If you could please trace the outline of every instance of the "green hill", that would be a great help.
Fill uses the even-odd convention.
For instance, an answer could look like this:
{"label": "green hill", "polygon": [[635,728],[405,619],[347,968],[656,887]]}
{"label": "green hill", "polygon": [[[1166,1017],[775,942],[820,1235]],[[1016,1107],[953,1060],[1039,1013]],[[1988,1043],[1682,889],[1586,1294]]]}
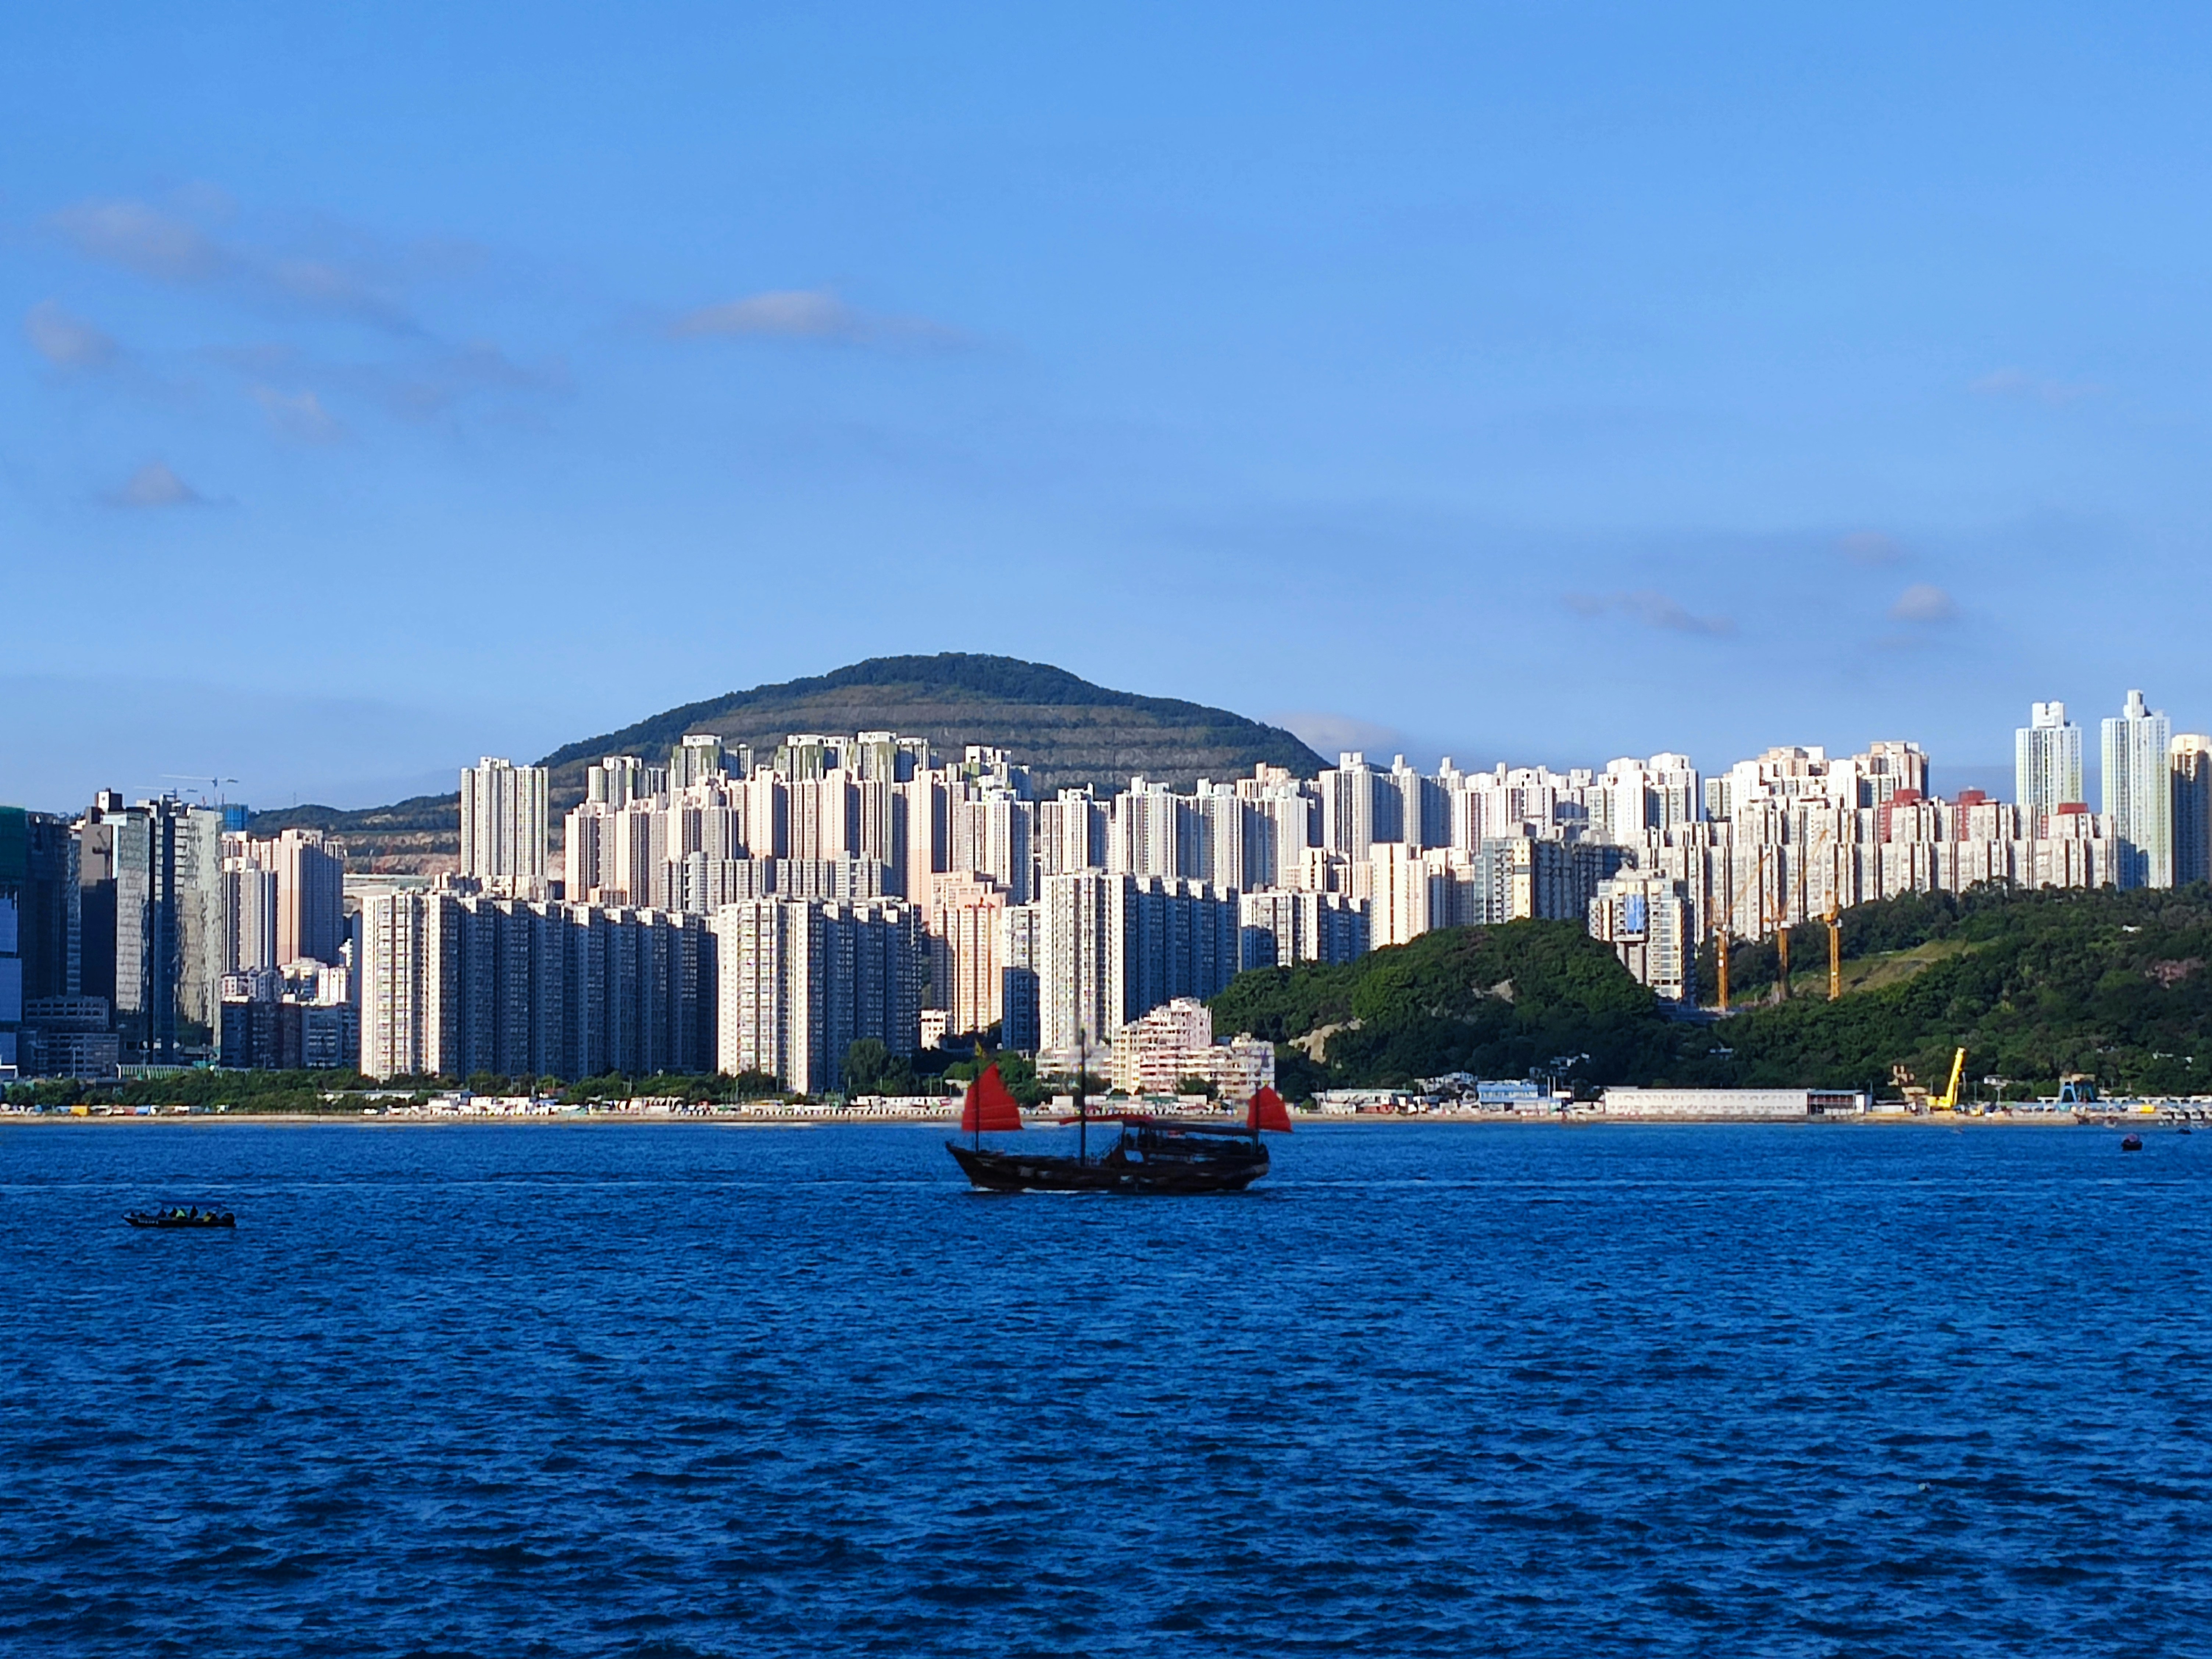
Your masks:
{"label": "green hill", "polygon": [[[1117,789],[1135,774],[1187,787],[1201,777],[1230,780],[1267,763],[1308,777],[1328,763],[1291,733],[1223,709],[1103,688],[1054,666],[999,656],[945,653],[872,659],[820,676],[753,688],[671,709],[616,731],[565,745],[538,763],[550,768],[556,841],[559,817],[582,798],[587,765],[605,755],[637,754],[659,763],[686,732],[711,732],[763,752],[792,732],[847,733],[882,729],[928,738],[939,754],[954,757],[969,743],[1005,748],[1026,767],[1040,796],[1081,783]],[[356,811],[306,806],[255,816],[257,834],[292,826],[321,828],[340,837],[356,867],[434,868],[458,853],[458,793]]]}
{"label": "green hill", "polygon": [[1242,974],[1212,1003],[1218,1033],[1248,1031],[1277,1042],[1279,1080],[1285,1093],[1303,1099],[1317,1087],[1394,1087],[1455,1070],[1494,1078],[1520,1078],[1562,1057],[1583,1056],[1571,1068],[1576,1079],[1603,1083],[1640,1081],[1677,1073],[1687,1054],[1717,1045],[1699,1030],[1670,1024],[1652,994],[1632,980],[1613,951],[1571,922],[1522,921],[1500,926],[1439,930],[1340,965],[1255,969]]}
{"label": "green hill", "polygon": [[1105,689],[1054,666],[1000,656],[944,653],[873,659],[817,677],[759,687],[670,710],[620,730],[567,745],[541,762],[553,769],[556,797],[580,790],[583,768],[604,755],[633,753],[661,758],[686,732],[711,732],[761,750],[793,732],[845,733],[884,728],[928,738],[941,755],[956,756],[965,744],[1006,748],[1028,768],[1040,795],[1085,782],[1104,788],[1123,787],[1133,774],[1187,787],[1200,778],[1231,779],[1265,762],[1309,777],[1328,763],[1291,733],[1219,708]]}
{"label": "green hill", "polygon": [[[1671,1022],[1612,956],[1571,922],[1442,931],[1340,967],[1260,970],[1241,975],[1214,1003],[1218,1030],[1249,1030],[1275,1041],[1287,1093],[1325,1086],[1398,1086],[1452,1069],[1517,1078],[1562,1054],[1588,1055],[1571,1070],[1577,1083],[1747,1086],[1887,1086],[1893,1062],[1940,1085],[1956,1045],[1968,1048],[1967,1077],[2001,1076],[2014,1097],[2052,1094],[2065,1073],[2091,1075],[2106,1092],[2212,1094],[2212,888],[2164,891],[2008,891],[1914,896],[1858,908],[1843,920],[1845,995],[1826,1000],[1825,929],[1806,929],[1793,943],[1793,999],[1755,1003],[1713,1024]],[[1731,977],[1741,996],[1774,995],[1771,945],[1735,952]]]}

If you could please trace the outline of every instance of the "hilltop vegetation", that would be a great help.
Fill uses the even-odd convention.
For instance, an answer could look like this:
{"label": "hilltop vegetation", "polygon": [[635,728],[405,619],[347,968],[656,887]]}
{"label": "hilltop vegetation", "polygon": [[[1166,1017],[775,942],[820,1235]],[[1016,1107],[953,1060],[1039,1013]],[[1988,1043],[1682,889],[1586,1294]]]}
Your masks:
{"label": "hilltop vegetation", "polygon": [[[1136,774],[1186,788],[1202,777],[1229,780],[1266,763],[1310,777],[1327,763],[1291,732],[1220,708],[1103,688],[1052,665],[999,656],[951,653],[872,659],[819,676],[738,691],[665,711],[623,728],[565,745],[538,763],[550,768],[554,839],[559,841],[561,816],[583,798],[587,765],[607,755],[634,754],[659,764],[686,732],[708,732],[751,746],[760,759],[792,732],[844,733],[884,729],[929,739],[939,756],[953,758],[969,743],[1005,748],[1028,769],[1039,797],[1083,783],[1118,789]],[[314,805],[255,815],[253,830],[264,836],[286,827],[321,828],[341,840],[351,868],[419,871],[448,868],[459,851],[458,793],[351,812]]]}
{"label": "hilltop vegetation", "polygon": [[1241,975],[1213,1004],[1218,1031],[1248,1030],[1276,1042],[1285,1091],[1302,1097],[1319,1086],[1398,1086],[1452,1069],[1515,1078],[1571,1054],[1578,1085],[1885,1087],[1895,1061],[1940,1086],[1956,1045],[1968,1048],[1967,1076],[2005,1078],[2013,1097],[2052,1093],[2065,1073],[2088,1074],[2107,1092],[2212,1093],[2212,888],[2158,892],[1978,890],[1966,895],[1917,895],[1862,907],[1842,918],[1846,995],[1826,1000],[1826,929],[1803,929],[1793,942],[1793,999],[1743,1006],[1776,988],[1772,945],[1732,953],[1739,1012],[1713,1025],[1671,1022],[1606,948],[1564,921],[1443,931],[1339,967],[1258,970]]}
{"label": "hilltop vegetation", "polygon": [[930,739],[939,753],[954,758],[968,743],[1004,747],[1029,769],[1041,796],[1073,785],[1122,787],[1133,774],[1187,787],[1201,776],[1230,779],[1265,762],[1309,777],[1327,763],[1290,732],[1220,708],[1103,688],[1050,665],[987,654],[947,653],[872,659],[816,677],[758,687],[672,709],[619,731],[572,744],[546,757],[557,799],[572,789],[580,797],[583,768],[606,754],[633,753],[661,758],[686,732],[712,732],[763,753],[793,732],[846,732],[883,728]]}
{"label": "hilltop vegetation", "polygon": [[1668,1073],[1683,1063],[1685,1037],[1702,1035],[1667,1021],[1652,994],[1629,976],[1613,951],[1571,922],[1521,921],[1498,927],[1439,930],[1341,965],[1256,969],[1242,974],[1212,1004],[1217,1032],[1248,1031],[1278,1043],[1279,1085],[1297,1098],[1319,1087],[1401,1086],[1456,1069],[1487,1077],[1518,1078],[1569,1057],[1577,1078],[1602,1083],[1636,1081]]}

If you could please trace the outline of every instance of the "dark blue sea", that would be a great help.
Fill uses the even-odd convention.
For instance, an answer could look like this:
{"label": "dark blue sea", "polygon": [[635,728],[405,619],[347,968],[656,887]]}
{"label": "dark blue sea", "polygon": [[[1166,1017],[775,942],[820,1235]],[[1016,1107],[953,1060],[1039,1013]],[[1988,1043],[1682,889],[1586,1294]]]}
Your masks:
{"label": "dark blue sea", "polygon": [[[1194,1200],[968,1194],[931,1130],[664,1126],[298,1127],[225,1123],[1,1128],[0,1652],[29,1655],[1355,1654],[1999,1656],[2212,1654],[2212,1133],[2152,1133],[2139,1156],[2092,1129],[1338,1126],[1279,1141],[1275,1176],[1245,1197]],[[125,1207],[194,1200],[235,1206],[234,1235],[131,1232]]]}

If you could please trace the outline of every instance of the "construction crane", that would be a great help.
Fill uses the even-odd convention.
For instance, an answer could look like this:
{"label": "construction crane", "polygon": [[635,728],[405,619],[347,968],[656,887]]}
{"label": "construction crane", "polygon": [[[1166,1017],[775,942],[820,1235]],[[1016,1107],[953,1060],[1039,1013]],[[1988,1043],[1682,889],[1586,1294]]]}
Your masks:
{"label": "construction crane", "polygon": [[1917,1110],[1953,1112],[1957,1107],[1966,1050],[1962,1047],[1956,1049],[1947,1087],[1942,1096],[1931,1097],[1925,1088],[1918,1085],[1911,1070],[1901,1063],[1893,1066],[1893,1079],[1909,1106]]}
{"label": "construction crane", "polygon": [[1961,1046],[1955,1050],[1954,1062],[1945,1093],[1936,1103],[1936,1109],[1948,1111],[1954,1110],[1958,1104],[1964,1063],[1967,1051]]}
{"label": "construction crane", "polygon": [[[1733,869],[1731,866],[1731,902],[1729,908],[1729,914],[1719,922],[1715,930],[1717,968],[1717,1011],[1724,1015],[1730,1012],[1729,954],[1734,909]],[[1767,848],[1761,846],[1757,872],[1754,882],[1755,895],[1762,896],[1764,872],[1769,854]],[[1759,913],[1764,918],[1765,907],[1761,902]]]}
{"label": "construction crane", "polygon": [[204,782],[209,786],[207,791],[202,794],[202,805],[211,807],[220,807],[223,803],[222,788],[227,784],[238,782],[239,779],[228,777],[207,777],[198,775],[163,775],[165,778],[173,781],[195,783]]}
{"label": "construction crane", "polygon": [[[1788,1000],[1791,994],[1790,957],[1790,905],[1786,876],[1778,885],[1778,895],[1774,909],[1763,915],[1765,925],[1775,929],[1778,956],[1778,979],[1774,996],[1776,1001]],[[1802,865],[1799,860],[1799,872],[1801,882]]]}
{"label": "construction crane", "polygon": [[1837,902],[1832,888],[1828,906],[1823,918],[1827,930],[1828,939],[1828,1000],[1834,1002],[1841,999],[1840,965],[1840,932]]}

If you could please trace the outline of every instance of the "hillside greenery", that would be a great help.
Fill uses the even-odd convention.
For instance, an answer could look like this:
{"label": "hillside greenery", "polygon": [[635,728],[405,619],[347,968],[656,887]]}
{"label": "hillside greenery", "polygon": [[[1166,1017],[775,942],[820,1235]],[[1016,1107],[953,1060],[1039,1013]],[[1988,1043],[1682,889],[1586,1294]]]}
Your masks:
{"label": "hillside greenery", "polygon": [[2011,1098],[2051,1094],[2066,1074],[2089,1076],[2107,1093],[2212,1093],[2212,888],[2157,891],[1980,890],[1966,895],[1916,895],[1857,908],[1843,917],[1844,997],[1827,1001],[1826,928],[1802,929],[1792,946],[1792,997],[1779,1000],[1771,944],[1731,952],[1735,1012],[1713,1024],[1675,1020],[1573,922],[1530,922],[1439,932],[1340,966],[1258,970],[1241,975],[1213,1003],[1218,1032],[1249,1030],[1276,1042],[1285,1092],[1302,1097],[1317,1087],[1395,1087],[1450,1070],[1516,1078],[1583,1055],[1561,1070],[1578,1085],[1887,1087],[1893,1062],[1940,1088],[1955,1046],[1967,1048],[1967,1078],[1999,1077]]}

